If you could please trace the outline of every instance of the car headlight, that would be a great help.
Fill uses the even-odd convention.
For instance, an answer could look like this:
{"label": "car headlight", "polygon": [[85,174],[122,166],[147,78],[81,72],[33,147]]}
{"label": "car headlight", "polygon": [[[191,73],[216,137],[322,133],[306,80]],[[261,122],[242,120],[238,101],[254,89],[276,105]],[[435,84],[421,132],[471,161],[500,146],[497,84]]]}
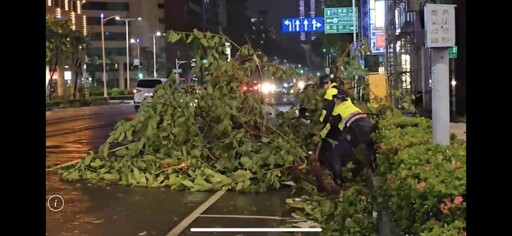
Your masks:
{"label": "car headlight", "polygon": [[266,94],[270,93],[274,93],[276,89],[276,86],[274,84],[270,83],[263,83],[261,87],[261,91]]}

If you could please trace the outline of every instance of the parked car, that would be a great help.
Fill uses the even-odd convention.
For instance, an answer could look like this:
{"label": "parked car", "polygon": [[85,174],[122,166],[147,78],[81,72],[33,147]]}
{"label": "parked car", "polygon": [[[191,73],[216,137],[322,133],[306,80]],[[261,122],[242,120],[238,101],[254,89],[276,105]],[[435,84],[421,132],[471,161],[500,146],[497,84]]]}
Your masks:
{"label": "parked car", "polygon": [[134,107],[136,111],[138,111],[142,103],[142,102],[146,100],[151,101],[155,87],[162,84],[166,82],[167,79],[159,78],[143,78],[145,79],[140,79],[137,83],[136,87],[133,92],[134,94]]}

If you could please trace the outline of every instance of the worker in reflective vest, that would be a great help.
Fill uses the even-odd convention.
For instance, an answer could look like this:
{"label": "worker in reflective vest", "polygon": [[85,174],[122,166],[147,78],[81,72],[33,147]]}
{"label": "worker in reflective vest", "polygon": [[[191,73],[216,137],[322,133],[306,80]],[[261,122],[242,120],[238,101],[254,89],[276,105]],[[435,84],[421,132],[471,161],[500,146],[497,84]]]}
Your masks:
{"label": "worker in reflective vest", "polygon": [[[347,92],[340,88],[333,98],[335,105],[331,116],[328,123],[321,132],[326,134],[321,146],[320,151],[321,158],[327,165],[333,175],[333,179],[337,184],[341,184],[342,180],[341,170],[343,163],[347,164],[343,157],[347,155],[352,151],[352,149],[361,145],[366,145],[365,158],[373,158],[373,144],[371,138],[371,134],[376,130],[375,126],[360,109],[353,104]],[[330,139],[335,142],[328,141]]]}
{"label": "worker in reflective vest", "polygon": [[[328,123],[335,105],[332,97],[338,93],[338,85],[335,81],[334,77],[333,77],[329,75],[325,75],[325,76],[320,77],[320,84],[326,91],[325,95],[323,100],[324,100],[322,109],[322,113],[320,119],[324,128]],[[322,137],[325,137],[325,134],[322,134]]]}

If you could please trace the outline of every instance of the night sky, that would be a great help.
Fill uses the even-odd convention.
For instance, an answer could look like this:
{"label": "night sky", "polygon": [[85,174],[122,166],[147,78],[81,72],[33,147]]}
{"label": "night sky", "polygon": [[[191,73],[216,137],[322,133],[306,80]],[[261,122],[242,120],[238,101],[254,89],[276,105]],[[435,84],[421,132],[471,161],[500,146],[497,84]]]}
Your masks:
{"label": "night sky", "polygon": [[299,0],[248,0],[249,16],[253,17],[257,16],[259,10],[267,10],[269,14],[268,15],[269,26],[274,26],[277,32],[280,32],[280,19],[290,17],[299,17],[298,12],[299,4]]}

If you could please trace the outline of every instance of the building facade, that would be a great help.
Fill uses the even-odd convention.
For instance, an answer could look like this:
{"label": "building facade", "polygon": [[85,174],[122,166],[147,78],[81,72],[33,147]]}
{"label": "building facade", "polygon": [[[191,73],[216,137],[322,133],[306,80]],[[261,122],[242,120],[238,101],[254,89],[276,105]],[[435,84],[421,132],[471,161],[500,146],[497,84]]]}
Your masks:
{"label": "building facade", "polygon": [[[126,24],[128,21],[128,51],[130,71],[130,87],[134,86],[138,78],[143,77],[153,77],[153,55],[156,55],[158,73],[166,72],[162,68],[158,68],[159,62],[165,62],[165,37],[158,37],[155,33],[160,32],[164,33],[164,7],[163,0],[87,0],[82,6],[86,18],[87,26],[87,32],[91,45],[87,54],[98,65],[102,65],[102,46],[101,23],[103,18],[103,24],[105,55],[107,66],[107,78],[109,81],[109,85],[113,87],[126,88],[127,49]],[[102,75],[102,66],[96,66],[94,73],[94,79],[101,81]],[[156,51],[153,51],[153,36],[155,36],[155,41]],[[133,64],[138,59],[142,67]],[[130,43],[130,39],[134,39],[136,43]],[[121,20],[116,20],[117,15]],[[136,19],[140,17],[140,21]]]}
{"label": "building facade", "polygon": [[46,0],[46,14],[54,16],[58,18],[70,19],[72,24],[72,29],[81,31],[85,35],[87,34],[86,17],[83,13],[82,5],[86,0]]}
{"label": "building facade", "polygon": [[[187,31],[192,31],[195,29],[217,33],[221,32],[227,35],[234,42],[243,44],[247,42],[245,38],[247,34],[250,22],[247,12],[247,0],[165,0],[165,14],[166,30]],[[178,42],[171,44],[167,44],[167,62],[174,64],[176,60],[188,60],[192,58],[189,47],[183,43]],[[179,67],[183,72],[180,77],[188,77],[189,65],[185,64]]]}

